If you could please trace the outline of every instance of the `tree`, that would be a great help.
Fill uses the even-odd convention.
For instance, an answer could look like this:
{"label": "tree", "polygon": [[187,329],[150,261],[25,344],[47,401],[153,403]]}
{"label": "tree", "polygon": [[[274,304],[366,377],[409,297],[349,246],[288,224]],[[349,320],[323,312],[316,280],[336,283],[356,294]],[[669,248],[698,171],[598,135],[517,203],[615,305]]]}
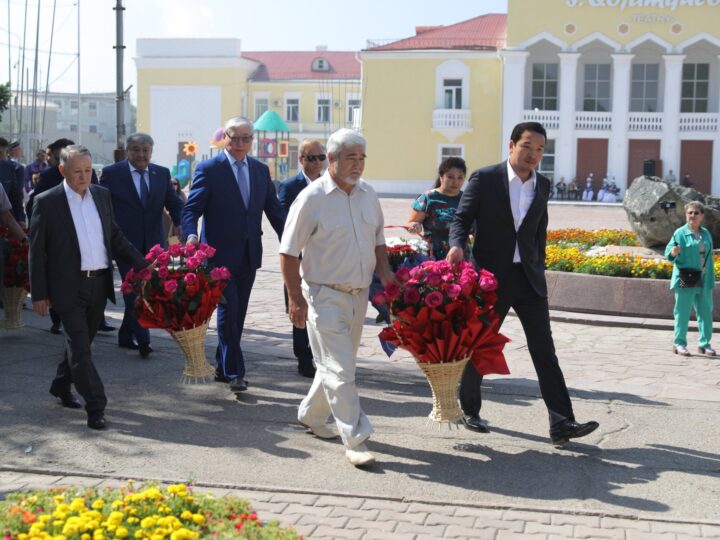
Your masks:
{"label": "tree", "polygon": [[10,101],[11,99],[11,95],[10,82],[5,83],[7,84],[0,85],[0,120],[2,120],[2,113],[9,108]]}

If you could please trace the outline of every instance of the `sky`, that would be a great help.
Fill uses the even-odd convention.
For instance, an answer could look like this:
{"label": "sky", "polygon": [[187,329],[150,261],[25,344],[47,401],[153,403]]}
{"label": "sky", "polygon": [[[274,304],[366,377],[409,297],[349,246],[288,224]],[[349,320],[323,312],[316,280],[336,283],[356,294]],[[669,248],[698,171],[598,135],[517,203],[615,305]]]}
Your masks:
{"label": "sky", "polygon": [[[374,0],[322,2],[285,0],[123,0],[125,53],[124,70],[124,87],[133,85],[132,98],[137,75],[134,61],[136,40],[140,38],[240,38],[242,51],[314,50],[317,45],[326,45],[329,50],[358,50],[365,48],[367,39],[401,39],[415,34],[415,26],[452,24],[487,13],[506,13],[508,0]],[[50,91],[77,92],[78,2],[80,14],[80,88],[82,92],[114,92],[116,87],[115,52],[115,0],[55,0],[56,6],[49,83]],[[22,63],[21,50],[26,20],[24,65],[32,89],[38,8],[41,14],[38,53],[39,65],[38,88],[45,90],[54,0],[0,0],[0,81],[7,81],[10,69],[13,88],[18,87]]]}

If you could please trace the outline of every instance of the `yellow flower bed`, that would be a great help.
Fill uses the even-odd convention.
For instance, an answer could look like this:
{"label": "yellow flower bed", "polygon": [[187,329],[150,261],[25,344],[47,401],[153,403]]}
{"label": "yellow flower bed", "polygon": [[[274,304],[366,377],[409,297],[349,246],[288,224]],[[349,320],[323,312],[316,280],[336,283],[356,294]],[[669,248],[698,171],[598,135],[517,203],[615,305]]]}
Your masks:
{"label": "yellow flower bed", "polygon": [[195,494],[190,486],[175,484],[166,488],[150,485],[138,489],[131,483],[118,489],[75,488],[42,490],[9,494],[6,501],[0,502],[0,534],[3,540],[108,540],[112,539],[189,540],[210,537],[218,539],[299,539],[293,530],[280,528],[277,522],[262,524],[248,502],[234,497],[216,498],[208,494]]}
{"label": "yellow flower bed", "polygon": [[[587,256],[583,253],[592,246],[616,245],[635,246],[639,245],[635,234],[628,231],[607,229],[594,231],[588,231],[577,229],[548,230],[546,252],[546,268],[550,270],[622,277],[668,279],[672,276],[673,264],[663,258],[653,260],[631,255],[617,255]],[[720,277],[720,256],[713,259],[715,275]]]}

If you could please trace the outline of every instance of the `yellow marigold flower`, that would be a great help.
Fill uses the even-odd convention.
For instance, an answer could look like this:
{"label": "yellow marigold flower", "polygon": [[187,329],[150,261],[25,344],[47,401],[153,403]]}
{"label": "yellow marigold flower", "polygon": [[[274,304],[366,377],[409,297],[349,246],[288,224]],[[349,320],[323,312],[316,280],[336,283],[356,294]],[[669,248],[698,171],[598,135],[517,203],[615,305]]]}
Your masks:
{"label": "yellow marigold flower", "polygon": [[87,533],[85,533],[81,535],[81,540],[91,540],[91,535]]}
{"label": "yellow marigold flower", "polygon": [[94,501],[91,506],[94,509],[99,510],[103,508],[105,504],[105,501],[102,499],[98,499]]}
{"label": "yellow marigold flower", "polygon": [[127,521],[130,524],[135,524],[140,522],[140,520],[138,517],[132,516],[128,518]]}
{"label": "yellow marigold flower", "polygon": [[50,515],[44,514],[45,515],[41,515],[38,519],[39,522],[45,523],[49,522],[52,518]]}
{"label": "yellow marigold flower", "polygon": [[127,528],[123,527],[119,527],[115,532],[115,536],[118,538],[124,538],[128,536],[129,532]]}
{"label": "yellow marigold flower", "polygon": [[58,504],[62,503],[65,499],[64,493],[59,495],[55,495],[53,498],[54,502],[57,504]]}
{"label": "yellow marigold flower", "polygon": [[142,528],[148,529],[154,527],[155,524],[157,520],[153,517],[147,517],[143,519],[142,519],[140,524]]}
{"label": "yellow marigold flower", "polygon": [[119,499],[114,501],[113,500],[112,507],[115,508],[120,507],[124,505],[124,501]]}
{"label": "yellow marigold flower", "polygon": [[70,507],[70,509],[76,511],[80,511],[84,509],[85,509],[85,499],[83,498],[76,498],[71,502]]}
{"label": "yellow marigold flower", "polygon": [[197,525],[201,526],[205,524],[206,520],[205,516],[201,514],[194,514],[192,517],[193,522]]}
{"label": "yellow marigold flower", "polygon": [[18,536],[18,540],[28,540],[28,534],[24,533],[20,533]]}
{"label": "yellow marigold flower", "polygon": [[187,520],[191,520],[193,516],[193,513],[188,510],[184,510],[181,514],[180,517],[183,519]]}
{"label": "yellow marigold flower", "polygon": [[64,524],[64,520],[56,520],[53,522],[53,526],[58,528],[62,526]]}

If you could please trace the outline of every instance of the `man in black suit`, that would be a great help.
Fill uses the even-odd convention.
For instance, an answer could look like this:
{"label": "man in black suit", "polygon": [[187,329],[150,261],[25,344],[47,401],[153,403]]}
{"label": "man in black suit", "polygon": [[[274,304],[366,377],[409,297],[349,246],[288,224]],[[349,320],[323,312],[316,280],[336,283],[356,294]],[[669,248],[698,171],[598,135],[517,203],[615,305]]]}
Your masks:
{"label": "man in black suit", "polygon": [[[475,265],[494,273],[499,283],[498,300],[495,309],[502,323],[510,307],[514,309],[524,329],[530,354],[538,376],[542,396],[549,412],[551,442],[556,445],[563,444],[570,439],[587,435],[598,427],[598,422],[576,423],[567,387],[557,358],[551,333],[545,274],[545,250],[548,219],[547,205],[551,181],[534,170],[540,165],[546,141],[546,131],[540,123],[529,122],[516,125],[511,135],[509,161],[475,171],[471,176],[458,207],[450,232],[450,250],[446,259],[453,264],[462,260],[468,236],[475,224],[475,241],[472,254]],[[482,377],[470,362],[463,374],[459,392],[465,426],[472,431],[488,432],[487,425],[480,418]]]}
{"label": "man in black suit", "polygon": [[44,317],[52,305],[59,315],[63,325],[66,340],[65,353],[49,392],[59,398],[65,407],[80,409],[81,405],[70,390],[73,383],[85,401],[89,427],[93,429],[105,429],[104,411],[107,401],[102,381],[92,361],[91,344],[102,320],[106,299],[115,301],[111,259],[128,259],[137,270],[149,265],[142,256],[123,235],[114,220],[110,193],[100,186],[91,185],[92,163],[90,152],[84,146],[72,145],[62,149],[60,169],[66,181],[36,197],[30,232],[30,246],[29,257],[32,301],[35,311]]}
{"label": "man in black suit", "polygon": [[[324,146],[320,141],[313,139],[304,139],[299,147],[300,155],[299,159],[302,169],[295,177],[286,180],[281,183],[278,193],[278,197],[287,214],[291,205],[303,189],[322,175],[326,167],[326,151]],[[313,364],[313,356],[306,327],[299,328],[293,325],[293,351],[298,361],[298,371],[303,377],[314,378],[316,370]],[[286,313],[288,306],[288,297],[287,288],[284,286]]]}
{"label": "man in black suit", "polygon": [[25,226],[26,221],[23,209],[23,189],[24,167],[9,157],[9,142],[4,138],[0,137],[0,185],[2,185],[9,200],[12,206],[12,212],[15,219],[21,226]]}
{"label": "man in black suit", "polygon": [[[116,222],[125,236],[144,255],[156,244],[166,246],[166,237],[163,224],[163,208],[167,209],[175,226],[179,226],[183,204],[172,186],[169,169],[150,162],[154,144],[152,137],[144,133],[134,133],[127,137],[126,144],[127,159],[104,168],[101,175],[100,185],[107,188],[111,193]],[[118,343],[119,347],[137,350],[142,358],[147,358],[152,351],[149,331],[138,323],[134,310],[135,293],[124,295],[125,308],[123,320],[118,333]],[[117,265],[122,278],[126,275],[130,268],[129,264],[121,262]]]}

